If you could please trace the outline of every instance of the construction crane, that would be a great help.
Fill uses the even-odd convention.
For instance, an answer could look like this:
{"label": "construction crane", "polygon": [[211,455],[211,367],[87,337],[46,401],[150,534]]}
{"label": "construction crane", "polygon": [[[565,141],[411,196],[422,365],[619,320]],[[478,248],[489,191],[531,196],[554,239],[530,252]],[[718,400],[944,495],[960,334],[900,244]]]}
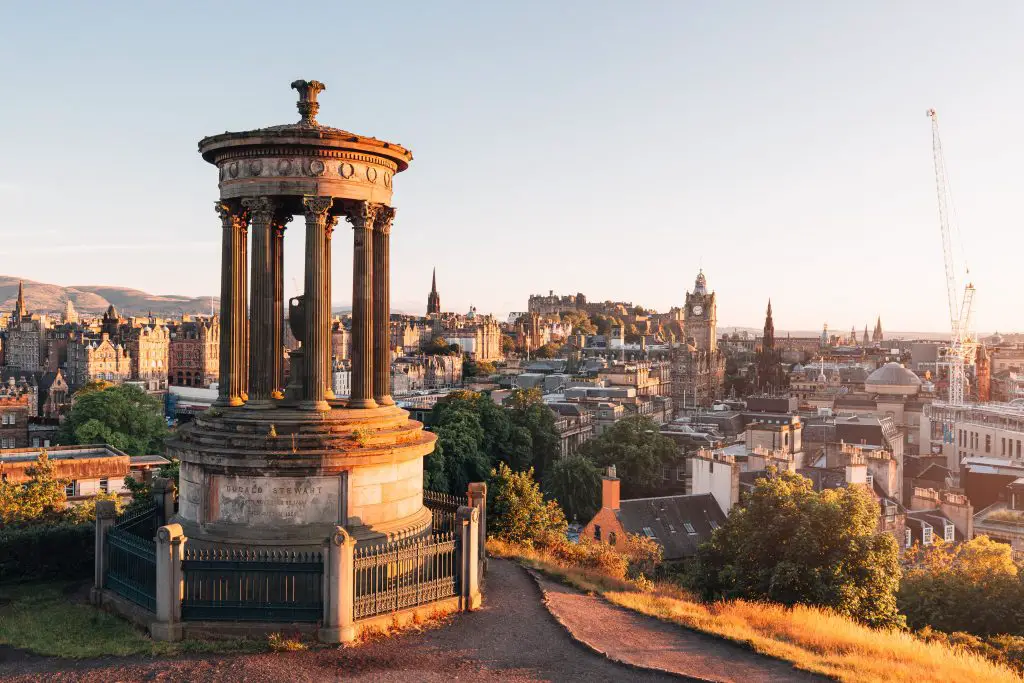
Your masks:
{"label": "construction crane", "polygon": [[971,362],[976,346],[970,332],[972,308],[975,291],[973,284],[969,282],[964,289],[962,298],[958,296],[957,274],[952,250],[950,226],[952,203],[939,131],[936,110],[928,109],[927,114],[931,121],[934,162],[940,226],[943,248],[951,333],[951,341],[944,360],[949,369],[949,389],[948,400],[951,405],[962,405],[964,401],[964,389],[966,382],[966,365]]}

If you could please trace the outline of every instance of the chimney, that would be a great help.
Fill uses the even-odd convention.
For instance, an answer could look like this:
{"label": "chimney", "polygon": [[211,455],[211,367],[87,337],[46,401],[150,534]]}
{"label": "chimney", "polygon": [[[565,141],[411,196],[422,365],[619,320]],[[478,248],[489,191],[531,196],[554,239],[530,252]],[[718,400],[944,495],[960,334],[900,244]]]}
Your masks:
{"label": "chimney", "polygon": [[602,479],[602,508],[606,508],[617,511],[620,507],[620,481],[616,475],[616,469],[614,465],[607,468],[606,474]]}
{"label": "chimney", "polygon": [[949,492],[942,492],[939,507],[943,514],[952,521],[956,529],[964,535],[965,539],[970,540],[974,536],[973,519],[974,509],[966,495]]}
{"label": "chimney", "polygon": [[845,473],[846,483],[849,485],[857,484],[866,485],[867,481],[867,465],[863,462],[852,462],[845,466]]}

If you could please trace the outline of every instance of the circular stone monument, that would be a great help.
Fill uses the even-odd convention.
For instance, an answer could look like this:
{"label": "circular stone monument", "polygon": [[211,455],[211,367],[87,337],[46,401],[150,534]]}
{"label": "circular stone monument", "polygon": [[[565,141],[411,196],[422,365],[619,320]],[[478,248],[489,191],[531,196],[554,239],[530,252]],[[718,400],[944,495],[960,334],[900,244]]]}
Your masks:
{"label": "circular stone monument", "polygon": [[[175,432],[168,451],[181,461],[178,521],[192,543],[226,546],[319,547],[340,523],[362,544],[429,534],[431,515],[422,503],[423,457],[433,451],[435,438],[390,398],[389,245],[395,211],[390,205],[395,175],[408,167],[413,155],[400,145],[318,124],[318,95],[326,86],[316,81],[295,81],[301,118],[297,123],[204,138],[198,145],[204,159],[218,168],[220,197],[216,204],[222,227],[219,396],[215,406]],[[330,295],[333,231],[342,218],[353,230],[352,396],[337,399],[331,391]],[[305,251],[304,293],[289,302],[288,323],[302,347],[290,354],[287,382],[284,361],[283,241],[293,215],[302,216]]]}

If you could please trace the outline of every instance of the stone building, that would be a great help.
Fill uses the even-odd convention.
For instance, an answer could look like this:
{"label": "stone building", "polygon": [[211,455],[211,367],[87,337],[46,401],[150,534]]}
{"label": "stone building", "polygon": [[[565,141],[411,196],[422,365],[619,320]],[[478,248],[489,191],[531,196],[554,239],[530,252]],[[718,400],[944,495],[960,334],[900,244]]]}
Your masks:
{"label": "stone building", "polygon": [[159,391],[167,388],[169,375],[169,361],[170,333],[167,327],[162,325],[146,325],[132,329],[129,335],[127,346],[131,361],[131,379],[143,382],[149,391]]}
{"label": "stone building", "polygon": [[333,360],[344,361],[351,359],[352,339],[351,333],[341,318],[335,318],[331,324],[331,352]]}
{"label": "stone building", "polygon": [[717,351],[717,307],[716,296],[714,292],[708,292],[706,278],[701,269],[696,278],[693,292],[687,292],[685,304],[683,325],[684,341],[692,339],[697,349],[707,351],[713,354]]}
{"label": "stone building", "polygon": [[45,321],[40,315],[29,314],[25,304],[23,283],[19,283],[18,295],[15,307],[9,318],[4,343],[5,366],[12,370],[35,372],[40,370],[45,339]]}
{"label": "stone building", "polygon": [[542,316],[557,316],[565,312],[585,311],[587,306],[586,297],[581,293],[560,296],[555,294],[550,289],[548,295],[530,295],[528,302],[528,312]]}
{"label": "stone building", "polygon": [[478,316],[474,307],[466,316],[453,316],[437,319],[434,329],[434,336],[441,336],[450,344],[458,344],[464,354],[474,361],[483,362],[503,360],[504,356],[501,349],[501,340],[502,334],[500,326],[492,315]]}
{"label": "stone building", "polygon": [[433,324],[423,319],[408,317],[399,317],[392,320],[390,324],[391,348],[405,354],[415,354],[426,344],[431,341],[433,332]]}
{"label": "stone building", "polygon": [[769,298],[761,343],[756,352],[756,379],[758,391],[766,394],[773,395],[781,391],[785,383],[784,373],[782,368],[780,351],[775,347],[774,326],[771,302]]}
{"label": "stone building", "polygon": [[201,387],[207,387],[218,381],[219,354],[221,333],[219,321],[215,316],[211,318],[201,318],[181,323],[171,330],[168,347],[168,380],[171,385]]}
{"label": "stone building", "polygon": [[101,380],[117,383],[121,383],[132,378],[132,367],[131,358],[126,347],[112,340],[108,333],[101,333],[98,337],[84,333],[80,333],[69,340],[67,369],[69,384],[76,390],[91,381]]}
{"label": "stone building", "polygon": [[0,449],[22,448],[28,445],[28,422],[30,414],[30,396],[27,387],[8,382],[0,391]]}
{"label": "stone building", "polygon": [[71,392],[63,371],[59,369],[42,374],[38,389],[38,405],[37,416],[51,420],[60,418],[70,410],[70,404]]}
{"label": "stone building", "polygon": [[391,382],[396,395],[425,390],[433,390],[461,386],[463,377],[463,358],[459,355],[428,355],[426,356],[404,357],[396,359],[392,364],[392,375]]}
{"label": "stone building", "polygon": [[428,296],[426,313],[428,317],[440,315],[441,311],[441,305],[436,283],[436,268],[434,268],[432,276],[432,283],[431,290]]}

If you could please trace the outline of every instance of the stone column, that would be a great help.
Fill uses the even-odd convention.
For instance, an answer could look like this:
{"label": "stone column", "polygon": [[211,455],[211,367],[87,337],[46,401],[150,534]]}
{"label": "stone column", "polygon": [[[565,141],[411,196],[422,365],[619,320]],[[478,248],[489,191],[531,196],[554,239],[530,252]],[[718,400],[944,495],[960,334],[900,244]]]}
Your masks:
{"label": "stone column", "polygon": [[106,548],[107,540],[107,532],[114,526],[116,519],[116,509],[114,500],[98,500],[95,505],[95,513],[96,517],[95,528],[94,567],[94,584],[90,593],[90,599],[93,604],[98,605],[102,604],[102,592],[104,588],[106,574],[108,569]]}
{"label": "stone column", "polygon": [[304,300],[305,312],[303,380],[303,398],[299,407],[308,410],[326,411],[330,409],[326,399],[327,378],[325,372],[329,359],[329,301],[327,261],[324,254],[329,209],[334,205],[331,197],[309,196],[304,198],[306,225],[305,264],[305,285]]}
{"label": "stone column", "polygon": [[245,407],[253,409],[264,409],[273,407],[271,394],[274,389],[273,338],[274,292],[272,249],[272,226],[275,208],[274,202],[267,197],[242,199],[242,204],[251,215],[252,249],[251,263],[252,287],[248,321],[249,340],[248,369],[248,400]]}
{"label": "stone column", "polygon": [[395,213],[395,208],[382,205],[378,208],[374,223],[373,242],[373,308],[374,398],[377,404],[384,406],[395,405],[390,393],[391,354],[390,349],[390,293],[389,288],[390,276],[389,263],[390,233]]}
{"label": "stone column", "polygon": [[356,540],[349,535],[342,526],[337,526],[326,544],[323,594],[323,624],[317,634],[320,642],[336,644],[354,642],[356,635],[354,625],[354,573],[353,562]]}
{"label": "stone column", "polygon": [[164,477],[154,477],[151,484],[153,499],[157,507],[157,513],[160,526],[167,525],[175,513],[175,494],[176,488],[173,479]]}
{"label": "stone column", "polygon": [[273,270],[273,302],[272,331],[271,335],[273,352],[273,389],[271,394],[274,399],[284,399],[285,382],[284,377],[283,348],[284,316],[283,281],[283,246],[284,232],[292,217],[279,215],[275,218],[272,228],[273,232],[272,253],[271,261]]}
{"label": "stone column", "polygon": [[486,570],[487,566],[486,548],[487,506],[487,486],[486,482],[472,482],[468,484],[467,498],[469,506],[479,510],[479,546],[481,577]]}
{"label": "stone column", "polygon": [[238,406],[244,403],[245,384],[243,380],[243,366],[244,334],[241,330],[245,315],[245,250],[247,217],[239,210],[224,202],[216,202],[215,207],[221,219],[223,232],[222,245],[220,316],[219,387],[217,406]]}
{"label": "stone column", "polygon": [[177,641],[182,639],[181,608],[183,585],[183,578],[181,566],[183,549],[186,539],[179,524],[170,524],[159,528],[156,537],[156,620],[150,624],[150,632],[153,639],[160,641]]}
{"label": "stone column", "polygon": [[456,531],[459,536],[459,558],[460,598],[462,611],[474,611],[480,607],[482,600],[479,584],[479,509],[465,506],[460,506],[456,513]]}
{"label": "stone column", "polygon": [[333,323],[330,305],[330,299],[332,291],[332,238],[334,230],[338,222],[338,217],[331,215],[328,219],[325,232],[325,245],[324,250],[327,274],[327,285],[326,290],[328,294],[327,303],[327,335],[326,344],[327,348],[325,374],[327,384],[325,395],[328,400],[332,400],[336,398],[333,388]]}
{"label": "stone column", "polygon": [[348,404],[348,408],[373,408],[377,405],[374,399],[373,360],[373,251],[372,233],[378,206],[361,200],[348,208],[347,218],[354,228],[352,318],[352,363],[351,394]]}

